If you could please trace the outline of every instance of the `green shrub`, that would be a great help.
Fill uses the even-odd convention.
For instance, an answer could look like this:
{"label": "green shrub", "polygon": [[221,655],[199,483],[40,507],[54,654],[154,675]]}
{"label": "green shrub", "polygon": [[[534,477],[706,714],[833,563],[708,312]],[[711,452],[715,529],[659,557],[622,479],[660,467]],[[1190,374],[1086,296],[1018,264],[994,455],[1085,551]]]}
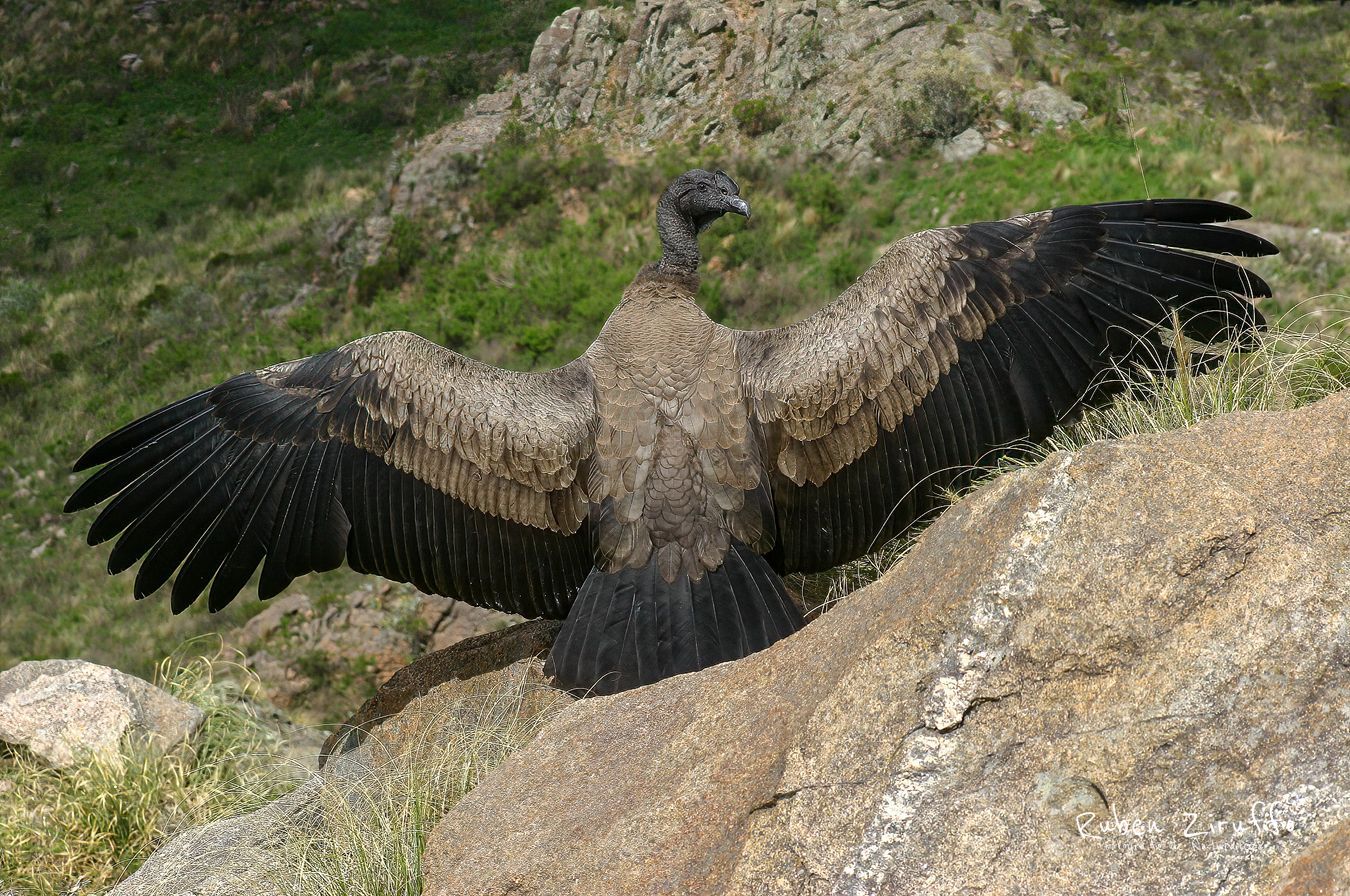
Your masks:
{"label": "green shrub", "polygon": [[970,86],[968,79],[953,71],[942,69],[932,69],[921,74],[899,102],[895,114],[889,121],[890,129],[874,135],[874,144],[880,154],[893,156],[918,151],[935,141],[950,139],[973,125],[980,111],[983,98]]}
{"label": "green shrub", "polygon": [[385,255],[360,269],[355,277],[354,286],[357,297],[362,303],[369,303],[380,293],[397,287],[401,281],[396,261],[392,257]]}
{"label": "green shrub", "polygon": [[761,97],[739,101],[733,106],[732,115],[740,130],[748,136],[755,137],[773,131],[782,124],[785,119],[784,112],[779,102],[773,98]]}
{"label": "green shrub", "polygon": [[1327,81],[1312,86],[1312,94],[1321,105],[1323,113],[1330,125],[1344,133],[1350,133],[1350,84],[1343,81]]}
{"label": "green shrub", "polygon": [[433,80],[437,83],[441,96],[436,98],[441,101],[456,100],[474,95],[481,86],[481,77],[471,60],[462,55],[457,55],[443,61],[437,66]]}
{"label": "green shrub", "polygon": [[583,190],[596,190],[608,179],[613,166],[605,154],[603,146],[595,142],[587,142],[566,155],[560,166],[560,179],[563,184]]}
{"label": "green shrub", "polygon": [[0,398],[8,401],[20,398],[27,392],[29,385],[28,381],[24,375],[15,371],[0,371]]}
{"label": "green shrub", "polygon": [[813,24],[801,33],[798,39],[799,48],[803,54],[812,55],[819,55],[824,52],[826,45],[824,30],[817,24]]}
{"label": "green shrub", "polygon": [[32,229],[31,235],[33,248],[36,253],[41,254],[45,253],[50,250],[54,243],[54,237],[49,227],[40,223]]}
{"label": "green shrub", "polygon": [[552,195],[554,167],[546,148],[539,141],[530,139],[526,130],[514,121],[504,128],[495,145],[495,150],[480,172],[478,194],[473,203],[474,217],[488,222],[501,224],[514,218],[522,211]]}
{"label": "green shrub", "polygon": [[830,256],[825,265],[825,274],[832,289],[841,291],[847,287],[865,271],[870,260],[865,249],[857,246],[849,246]]}
{"label": "green shrub", "polygon": [[546,355],[555,348],[561,328],[556,320],[541,324],[532,324],[522,327],[518,332],[515,339],[515,347],[526,354],[532,362],[537,363],[538,359]]}
{"label": "green shrub", "polygon": [[364,267],[358,272],[355,282],[357,298],[364,303],[369,303],[381,292],[396,288],[410,275],[417,263],[425,254],[424,237],[420,227],[411,219],[399,216],[394,219],[389,242],[377,261]]}
{"label": "green shrub", "polygon": [[560,146],[552,132],[538,132],[513,119],[504,126],[494,145],[492,153],[480,172],[477,191],[472,204],[475,218],[494,224],[504,224],[521,218],[524,211],[540,204],[553,204],[553,210],[540,212],[543,218],[557,221],[556,197],[567,189],[594,190],[609,177],[612,166],[599,143],[586,143],[574,150],[566,151]]}
{"label": "green shrub", "polygon": [[1039,80],[1047,79],[1048,73],[1041,59],[1033,29],[1029,26],[1012,32],[1010,36],[1010,43],[1020,71],[1024,77]]}
{"label": "green shrub", "polygon": [[1120,117],[1117,113],[1122,105],[1121,84],[1118,78],[1108,71],[1096,70],[1081,70],[1070,73],[1065,79],[1063,86],[1073,97],[1086,105],[1092,115],[1104,116],[1108,125],[1116,125],[1120,123]]}
{"label": "green shrub", "polygon": [[819,217],[818,226],[822,229],[831,229],[842,220],[849,207],[849,201],[841,185],[842,178],[836,169],[812,166],[794,171],[789,176],[785,185],[788,196],[799,206],[814,208]]}
{"label": "green shrub", "polygon": [[4,162],[4,174],[6,185],[13,187],[36,186],[46,182],[50,173],[50,164],[47,155],[39,149],[21,147]]}
{"label": "green shrub", "polygon": [[380,95],[368,95],[363,97],[350,107],[342,118],[344,125],[351,130],[361,134],[371,134],[384,129],[401,127],[409,123],[411,119],[402,104]]}

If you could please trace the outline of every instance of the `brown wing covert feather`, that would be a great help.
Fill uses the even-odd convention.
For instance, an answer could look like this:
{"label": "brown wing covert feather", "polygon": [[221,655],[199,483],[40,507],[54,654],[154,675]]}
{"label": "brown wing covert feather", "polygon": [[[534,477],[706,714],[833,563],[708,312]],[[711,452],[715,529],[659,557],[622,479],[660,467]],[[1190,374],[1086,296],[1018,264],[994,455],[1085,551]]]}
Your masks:
{"label": "brown wing covert feather", "polygon": [[[585,515],[585,494],[577,479],[578,463],[591,449],[594,409],[589,376],[582,361],[545,373],[520,373],[500,369],[453,352],[408,332],[391,332],[363,338],[324,355],[276,365],[257,372],[258,379],[268,386],[312,399],[324,422],[319,436],[346,442],[382,458],[386,463],[480,511],[515,522],[569,534],[576,531]],[[244,428],[239,433],[267,439],[265,427]]]}

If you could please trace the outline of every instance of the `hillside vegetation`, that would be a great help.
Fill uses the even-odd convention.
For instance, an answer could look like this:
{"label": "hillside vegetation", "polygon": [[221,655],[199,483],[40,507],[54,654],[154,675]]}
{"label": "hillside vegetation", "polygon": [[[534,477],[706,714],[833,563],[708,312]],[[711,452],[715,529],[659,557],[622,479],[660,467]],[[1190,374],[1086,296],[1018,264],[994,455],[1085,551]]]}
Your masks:
{"label": "hillside vegetation", "polygon": [[[1277,291],[1266,313],[1295,312],[1302,326],[1332,326],[1346,302],[1347,257],[1315,232],[1350,229],[1347,14],[1338,4],[1201,4],[1183,7],[1046,3],[1071,26],[1072,47],[1026,31],[1013,36],[1022,81],[1050,80],[1088,105],[1092,116],[1081,125],[1042,133],[989,97],[974,98],[976,126],[1008,125],[990,151],[962,164],[942,162],[931,141],[897,140],[890,157],[851,175],[803,156],[768,158],[691,141],[635,157],[525,124],[508,126],[479,171],[466,162],[462,187],[473,225],[461,229],[397,218],[383,253],[373,254],[362,223],[381,208],[389,171],[411,139],[454,116],[464,99],[526,61],[532,39],[565,4],[452,2],[240,4],[202,1],[152,4],[62,1],[0,10],[0,126],[0,432],[0,667],[32,657],[80,656],[144,675],[186,635],[235,624],[261,607],[248,593],[218,618],[198,608],[174,619],[160,599],[134,605],[128,573],[109,579],[102,571],[107,549],[82,544],[92,514],[62,517],[71,463],[93,438],[147,410],[245,369],[311,353],[376,330],[406,328],[491,362],[522,368],[560,364],[585,347],[639,265],[657,254],[651,209],[668,178],[694,164],[718,165],[734,173],[756,213],[751,222],[722,222],[705,236],[704,304],[714,317],[735,325],[767,325],[794,318],[836,295],[890,239],[918,229],[1069,203],[1148,195],[1229,196],[1297,240],[1293,252],[1253,264]],[[301,584],[313,596],[347,591],[358,577],[339,571]]]}

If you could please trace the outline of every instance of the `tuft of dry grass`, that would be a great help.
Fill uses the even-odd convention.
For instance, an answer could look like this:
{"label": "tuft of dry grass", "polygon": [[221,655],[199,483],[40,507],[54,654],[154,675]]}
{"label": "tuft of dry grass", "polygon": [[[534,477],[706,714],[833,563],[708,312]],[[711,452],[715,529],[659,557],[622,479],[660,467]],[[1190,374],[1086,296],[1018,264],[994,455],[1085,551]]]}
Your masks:
{"label": "tuft of dry grass", "polygon": [[464,696],[443,708],[434,719],[423,721],[429,736],[412,749],[402,749],[397,757],[381,757],[377,731],[372,760],[361,769],[361,785],[354,789],[342,779],[323,778],[315,794],[321,823],[296,831],[276,852],[275,869],[269,873],[278,891],[299,896],[380,896],[421,893],[421,860],[428,837],[443,815],[516,750],[528,743],[566,701],[525,675],[508,673],[488,677],[488,688],[481,693]]}
{"label": "tuft of dry grass", "polygon": [[1350,315],[1340,313],[1340,320],[1314,329],[1304,329],[1303,314],[1288,314],[1265,333],[1252,351],[1227,351],[1213,370],[1194,376],[1183,369],[1176,378],[1154,373],[1140,374],[1139,386],[1107,406],[1086,412],[1079,420],[1056,429],[1032,457],[1038,461],[1054,451],[1076,450],[1096,441],[1181,429],[1220,415],[1240,411],[1288,410],[1302,407],[1350,387],[1350,337],[1346,336]]}
{"label": "tuft of dry grass", "polygon": [[[0,882],[34,896],[103,891],[131,875],[153,851],[191,828],[193,867],[233,879],[241,888],[290,896],[383,896],[421,892],[420,864],[427,839],[442,815],[512,753],[528,742],[567,700],[522,665],[476,680],[475,685],[431,711],[407,711],[398,718],[401,734],[382,743],[379,728],[356,755],[335,758],[322,775],[311,775],[283,757],[284,744],[243,698],[257,681],[218,649],[213,657],[170,658],[160,665],[159,684],[207,713],[202,729],[184,748],[161,755],[128,747],[118,756],[92,759],[67,770],[53,770],[30,755],[14,753],[0,757]],[[268,833],[266,846],[250,841],[246,825],[219,837],[200,827],[260,809],[298,789],[283,813],[286,825]],[[201,652],[201,645],[187,644],[182,653]]]}
{"label": "tuft of dry grass", "polygon": [[219,645],[213,654],[201,655],[202,646],[191,644],[159,665],[156,684],[204,711],[206,720],[192,740],[165,754],[127,744],[117,756],[95,755],[71,768],[55,770],[26,751],[15,749],[0,756],[0,879],[7,886],[35,896],[101,890],[124,878],[157,846],[177,832],[212,819],[249,810],[289,792],[298,782],[298,776],[281,762],[279,737],[256,714],[246,697],[258,684],[249,671],[230,659]]}

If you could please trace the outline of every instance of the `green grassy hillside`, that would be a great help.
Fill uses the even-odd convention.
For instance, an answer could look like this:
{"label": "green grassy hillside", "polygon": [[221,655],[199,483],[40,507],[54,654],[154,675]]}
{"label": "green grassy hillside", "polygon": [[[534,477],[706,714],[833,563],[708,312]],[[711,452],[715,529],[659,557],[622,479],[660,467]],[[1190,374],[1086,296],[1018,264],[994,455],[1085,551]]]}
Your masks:
{"label": "green grassy hillside", "polygon": [[[70,463],[91,437],[131,415],[232,371],[300,350],[296,328],[273,326],[264,312],[307,286],[325,288],[319,317],[342,316],[334,303],[350,276],[323,254],[327,231],[371,203],[393,150],[446,120],[508,68],[523,68],[535,36],[566,3],[530,0],[506,5],[478,0],[406,0],[400,3],[322,2],[255,4],[194,0],[158,3],[58,0],[50,3],[0,6],[0,429],[0,614],[0,668],[27,657],[86,656],[143,674],[181,637],[238,621],[258,605],[244,602],[217,619],[199,613],[171,621],[162,608],[133,606],[125,580],[105,581],[102,553],[78,546],[89,521],[60,516]],[[134,72],[118,64],[126,52],[141,58]]]}
{"label": "green grassy hillside", "polygon": [[[244,369],[311,353],[376,330],[406,328],[491,362],[522,368],[565,362],[588,343],[638,266],[656,255],[651,209],[667,178],[694,164],[717,164],[735,173],[756,213],[751,222],[723,221],[705,236],[704,307],[729,324],[762,325],[793,319],[837,294],[889,240],[915,229],[1075,202],[1153,195],[1213,196],[1224,192],[1300,237],[1299,251],[1252,264],[1277,289],[1270,315],[1301,308],[1316,323],[1346,305],[1347,261],[1308,231],[1350,229],[1345,15],[1332,4],[1153,6],[1047,3],[1081,30],[1081,53],[1014,40],[1026,77],[1055,80],[1090,105],[1094,118],[1064,131],[1036,135],[1014,115],[997,151],[956,166],[924,147],[854,175],[795,159],[729,158],[715,146],[675,146],[619,163],[605,149],[523,126],[510,126],[466,193],[478,225],[457,236],[415,221],[399,220],[383,260],[373,265],[340,240],[378,208],[390,161],[411,137],[448,118],[465,98],[526,58],[532,38],[564,4],[459,2],[228,4],[203,0],[160,5],[157,22],[138,19],[133,4],[70,1],[0,12],[0,77],[6,85],[0,117],[0,430],[0,668],[30,657],[81,656],[144,674],[185,636],[238,622],[260,606],[247,595],[218,618],[198,608],[174,619],[158,597],[137,606],[130,598],[131,574],[104,576],[107,549],[82,544],[93,514],[62,517],[71,463],[92,439],[136,415]],[[296,584],[314,596],[345,591],[357,577],[342,571]],[[118,59],[138,52],[140,69],[124,73]]]}
{"label": "green grassy hillside", "polygon": [[[60,0],[38,4],[6,4],[0,10],[0,76],[4,84],[0,131],[10,150],[1,157],[0,266],[79,269],[89,261],[134,258],[141,240],[220,209],[282,208],[303,200],[308,173],[365,167],[377,170],[393,143],[439,124],[507,67],[523,65],[534,36],[565,3],[534,0],[506,5],[480,0],[408,0],[398,3],[305,2],[253,4],[195,0],[161,3]],[[53,245],[67,251],[43,258]]]}

